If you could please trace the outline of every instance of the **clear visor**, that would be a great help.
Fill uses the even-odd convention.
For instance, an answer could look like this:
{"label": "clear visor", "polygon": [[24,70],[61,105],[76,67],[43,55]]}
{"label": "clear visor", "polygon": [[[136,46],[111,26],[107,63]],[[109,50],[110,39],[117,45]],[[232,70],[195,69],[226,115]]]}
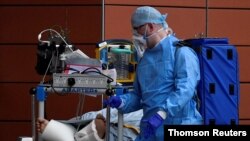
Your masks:
{"label": "clear visor", "polygon": [[144,38],[143,40],[143,36],[139,35],[140,36],[133,35],[132,37],[132,41],[134,45],[134,47],[139,57],[142,57],[144,52],[146,48],[146,44]]}

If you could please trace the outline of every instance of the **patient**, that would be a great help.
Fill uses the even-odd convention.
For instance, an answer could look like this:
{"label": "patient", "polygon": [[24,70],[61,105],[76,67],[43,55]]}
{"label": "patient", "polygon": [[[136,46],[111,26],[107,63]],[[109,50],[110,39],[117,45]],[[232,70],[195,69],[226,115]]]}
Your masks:
{"label": "patient", "polygon": [[[105,118],[106,114],[106,109],[103,110],[85,113],[80,117],[75,117],[69,120],[65,121],[61,121],[51,120],[49,121],[45,119],[37,119],[37,130],[41,135],[42,138],[47,141],[87,141],[85,140],[92,141],[104,141],[105,138],[106,126]],[[135,139],[139,132],[139,128],[140,120],[142,116],[142,110],[140,110],[135,112],[124,114],[123,141],[130,141]],[[110,141],[114,141],[117,140],[117,128],[118,130],[117,124],[118,114],[116,109],[110,109],[110,132],[109,137]]]}

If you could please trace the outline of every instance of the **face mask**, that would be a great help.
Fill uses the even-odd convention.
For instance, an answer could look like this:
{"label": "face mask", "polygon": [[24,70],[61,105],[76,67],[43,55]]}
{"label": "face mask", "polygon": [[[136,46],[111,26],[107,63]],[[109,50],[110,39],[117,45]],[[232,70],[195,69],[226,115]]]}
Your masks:
{"label": "face mask", "polygon": [[133,31],[133,35],[132,40],[133,38],[133,43],[137,52],[137,56],[140,58],[142,57],[146,49],[147,47],[148,49],[148,46],[149,38],[155,35],[162,30],[164,29],[162,28],[160,29],[154,33],[148,36],[146,36],[146,32],[148,27],[147,26],[149,25],[146,25],[146,28],[143,36],[139,34],[135,31]]}
{"label": "face mask", "polygon": [[148,48],[148,38],[150,37],[147,37],[146,33],[148,26],[147,24],[144,32],[144,35],[138,34],[137,31],[133,31],[133,35],[132,39],[133,37],[133,42],[136,47],[136,50],[140,52],[144,52],[145,49]]}
{"label": "face mask", "polygon": [[143,37],[146,42],[147,47],[148,46],[150,42],[150,38],[154,36],[158,35],[159,32],[165,29],[163,28],[162,28],[158,30],[152,34],[148,36],[146,35],[146,31],[147,31],[148,25],[146,25],[146,29],[145,28],[144,36]]}
{"label": "face mask", "polygon": [[137,35],[133,35],[132,40],[133,38],[133,43],[137,53],[137,55],[140,59],[142,57],[147,47],[147,45],[146,40],[142,37],[144,36]]}
{"label": "face mask", "polygon": [[165,28],[162,28],[152,34],[148,36],[146,36],[146,32],[148,24],[147,26],[146,24],[146,29],[143,37],[147,40],[147,39],[151,38],[151,37],[156,35],[161,31]]}

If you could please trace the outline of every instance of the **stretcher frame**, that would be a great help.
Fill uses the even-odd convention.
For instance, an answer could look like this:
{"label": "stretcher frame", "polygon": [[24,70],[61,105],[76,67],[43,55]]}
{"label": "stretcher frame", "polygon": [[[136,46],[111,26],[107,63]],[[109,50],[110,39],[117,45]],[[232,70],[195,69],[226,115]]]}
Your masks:
{"label": "stretcher frame", "polygon": [[[32,128],[32,137],[33,141],[37,141],[35,140],[38,139],[38,141],[43,141],[41,137],[41,134],[38,134],[38,138],[36,135],[36,117],[37,119],[36,110],[36,101],[38,101],[38,118],[44,118],[45,114],[45,101],[48,94],[49,93],[55,93],[55,88],[52,88],[52,86],[43,84],[44,85],[39,85],[38,87],[34,88],[32,88],[30,93],[31,95],[31,105],[32,109],[31,110]],[[119,141],[122,140],[123,132],[123,113],[119,111],[118,112],[118,132],[117,130],[118,139]],[[106,131],[105,140],[108,141],[109,141],[110,125],[110,108],[111,107],[107,106],[106,119]],[[102,92],[106,91],[106,89],[100,89]],[[59,92],[60,94],[60,89],[58,90],[57,88],[57,93]],[[76,93],[79,94],[85,94],[83,93]],[[99,95],[101,94],[96,94]],[[105,94],[104,92],[103,94]]]}

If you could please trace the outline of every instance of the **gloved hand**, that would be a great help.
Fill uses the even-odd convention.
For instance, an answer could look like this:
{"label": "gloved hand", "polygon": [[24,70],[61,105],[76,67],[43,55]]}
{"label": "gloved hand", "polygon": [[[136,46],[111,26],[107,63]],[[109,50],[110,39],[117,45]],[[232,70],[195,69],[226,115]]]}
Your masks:
{"label": "gloved hand", "polygon": [[150,118],[143,120],[142,121],[143,124],[145,125],[143,129],[142,128],[142,133],[145,139],[149,138],[151,136],[156,133],[157,128],[161,126],[163,123],[164,119],[157,113],[155,113],[155,114],[150,117]]}
{"label": "gloved hand", "polygon": [[105,106],[109,105],[109,106],[113,108],[117,108],[121,105],[122,101],[120,97],[116,96],[110,96],[109,99],[105,100],[104,103]]}

